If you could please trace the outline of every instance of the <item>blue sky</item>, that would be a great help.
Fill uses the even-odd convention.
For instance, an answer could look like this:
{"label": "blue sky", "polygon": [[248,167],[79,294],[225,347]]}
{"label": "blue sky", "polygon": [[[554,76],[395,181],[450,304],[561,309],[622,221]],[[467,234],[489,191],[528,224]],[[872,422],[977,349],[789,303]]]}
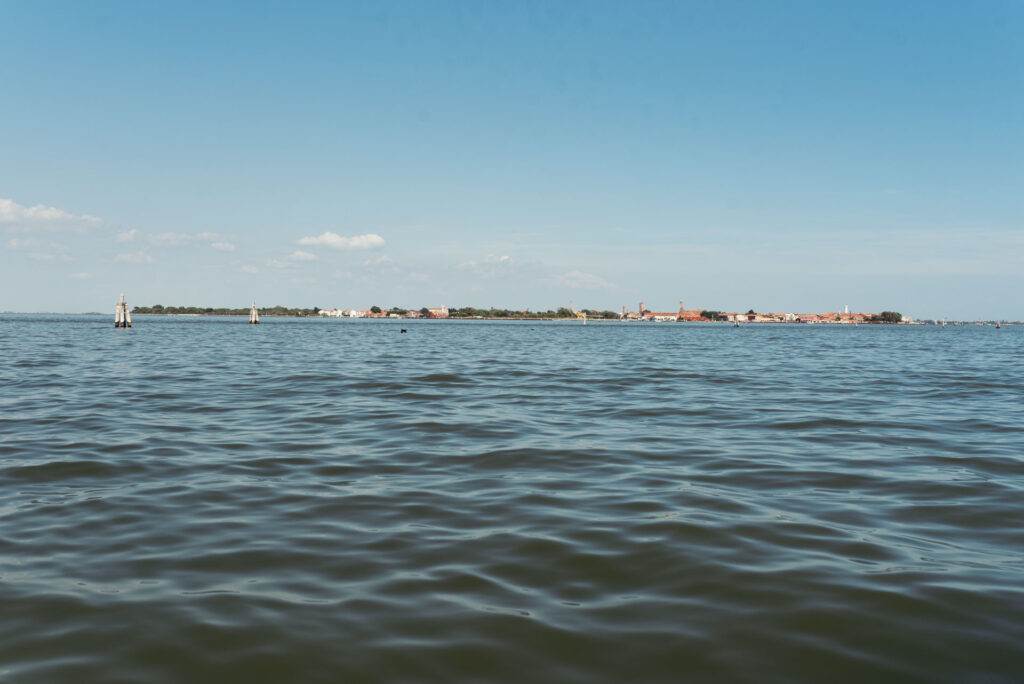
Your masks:
{"label": "blue sky", "polygon": [[107,311],[122,291],[132,304],[244,306],[248,303],[330,307],[469,305],[536,309],[575,304],[600,309],[678,307],[774,311],[897,310],[916,317],[1024,318],[1024,6],[1019,2],[664,2],[70,3],[0,2],[0,311]]}

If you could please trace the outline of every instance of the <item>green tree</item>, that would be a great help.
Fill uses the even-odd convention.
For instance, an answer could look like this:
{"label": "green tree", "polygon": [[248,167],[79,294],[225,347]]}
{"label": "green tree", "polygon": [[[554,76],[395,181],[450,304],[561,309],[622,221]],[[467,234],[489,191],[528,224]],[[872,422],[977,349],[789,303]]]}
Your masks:
{"label": "green tree", "polygon": [[375,305],[370,308],[371,313],[378,314],[382,312],[382,310],[379,306]]}

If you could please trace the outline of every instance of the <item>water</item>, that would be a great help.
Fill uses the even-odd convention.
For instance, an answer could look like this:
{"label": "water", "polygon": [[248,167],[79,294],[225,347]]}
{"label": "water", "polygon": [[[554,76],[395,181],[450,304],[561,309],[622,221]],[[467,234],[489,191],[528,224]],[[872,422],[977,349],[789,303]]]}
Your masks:
{"label": "water", "polygon": [[1024,680],[1024,328],[642,325],[269,319],[250,327],[244,319],[136,317],[134,329],[114,330],[111,316],[5,316],[0,316],[0,674],[2,682],[679,681],[751,682],[824,681],[1012,682]]}

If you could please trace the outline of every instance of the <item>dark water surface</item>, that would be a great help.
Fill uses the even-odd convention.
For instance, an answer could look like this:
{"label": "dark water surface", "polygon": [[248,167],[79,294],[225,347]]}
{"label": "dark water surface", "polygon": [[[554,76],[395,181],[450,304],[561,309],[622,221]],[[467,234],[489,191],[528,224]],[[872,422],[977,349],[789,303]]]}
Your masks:
{"label": "dark water surface", "polygon": [[1024,682],[1024,328],[641,325],[268,319],[252,327],[243,319],[137,317],[132,330],[114,330],[111,316],[0,316],[0,682],[683,681],[750,682],[823,681]]}

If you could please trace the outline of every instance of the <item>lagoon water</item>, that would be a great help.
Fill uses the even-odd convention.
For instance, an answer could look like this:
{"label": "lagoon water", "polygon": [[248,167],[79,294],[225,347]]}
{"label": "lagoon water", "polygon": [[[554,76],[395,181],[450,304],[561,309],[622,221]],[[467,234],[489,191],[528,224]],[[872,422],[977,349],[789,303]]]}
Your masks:
{"label": "lagoon water", "polygon": [[240,318],[137,317],[131,330],[114,330],[111,316],[0,315],[0,682],[489,682],[756,682],[821,681],[1018,682],[1024,680],[1024,328],[550,323],[266,319],[257,327]]}

